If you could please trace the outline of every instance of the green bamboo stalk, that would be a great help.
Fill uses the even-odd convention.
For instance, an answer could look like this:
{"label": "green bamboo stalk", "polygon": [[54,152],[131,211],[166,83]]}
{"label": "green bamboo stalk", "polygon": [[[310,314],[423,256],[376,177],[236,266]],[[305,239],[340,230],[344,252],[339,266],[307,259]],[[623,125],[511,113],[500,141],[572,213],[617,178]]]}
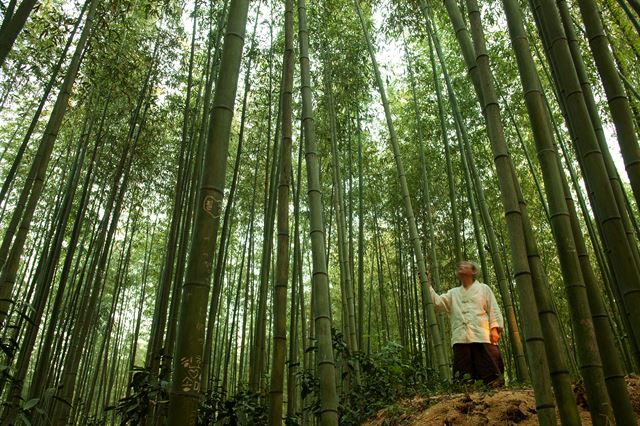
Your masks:
{"label": "green bamboo stalk", "polygon": [[[630,39],[632,37],[627,30],[628,25],[622,25],[622,19],[619,14],[619,9],[612,5],[608,4],[610,10],[615,16],[617,22],[625,37],[632,49],[635,54],[636,58],[638,57],[638,50],[637,43],[632,42]],[[639,36],[640,34],[640,21],[632,13],[625,0],[616,0],[618,4],[631,23],[631,24],[635,29]],[[618,14],[615,14],[617,10]]]}
{"label": "green bamboo stalk", "polygon": [[[246,63],[246,71],[244,83],[244,90],[240,118],[240,126],[238,134],[238,140],[229,196],[225,208],[220,241],[218,251],[225,254],[216,256],[216,265],[214,270],[213,285],[209,309],[209,317],[205,339],[204,360],[203,367],[202,386],[206,388],[209,384],[208,375],[212,355],[211,353],[212,343],[213,325],[216,319],[223,279],[222,275],[226,265],[223,261],[226,257],[230,235],[231,213],[235,205],[235,201],[244,142],[245,135],[248,98],[251,86],[251,72],[253,60],[253,55],[250,53]],[[257,16],[259,9],[257,7],[255,20],[249,52],[254,50],[256,42],[256,29],[258,20]]]}
{"label": "green bamboo stalk", "polygon": [[390,340],[390,331],[387,311],[386,306],[387,302],[385,289],[384,287],[385,279],[383,269],[382,248],[381,235],[378,217],[378,212],[377,209],[374,213],[374,227],[376,251],[376,260],[379,302],[378,306],[380,307],[380,326],[377,328],[379,332],[379,341],[381,337],[385,341]]}
{"label": "green bamboo stalk", "polygon": [[[569,155],[564,139],[559,129],[552,110],[546,97],[544,97],[545,106],[553,126],[554,132],[565,159],[566,168],[568,169],[572,184],[580,205],[581,211],[584,218],[588,233],[593,245],[599,267],[601,271],[609,297],[610,305],[609,305],[616,316],[618,325],[620,321],[617,307],[613,302],[612,290],[617,290],[616,284],[612,284],[614,279],[611,273],[609,266],[605,260],[605,255],[601,245],[597,237],[591,218],[591,214],[590,210],[587,206],[582,193],[582,187],[578,181],[577,174],[573,165],[573,160]],[[622,343],[625,355],[628,352],[629,344],[634,344],[634,341],[626,336]],[[540,59],[542,62],[542,67],[548,80],[552,83],[552,79],[544,62]],[[534,50],[539,59],[543,57],[539,50],[537,44],[533,43]],[[562,107],[562,102],[555,89],[554,94]],[[576,236],[576,243],[578,243],[580,236]],[[622,320],[627,321],[626,315]],[[529,32],[529,39],[533,38]],[[585,279],[589,274],[585,273]]]}
{"label": "green bamboo stalk", "polygon": [[[640,149],[637,136],[634,127],[633,118],[629,102],[614,62],[608,39],[604,33],[603,26],[596,4],[593,0],[579,0],[578,3],[585,26],[586,33],[596,66],[600,75],[607,99],[625,166],[636,201],[640,204]],[[629,0],[630,4],[634,4],[639,8],[635,10],[640,13],[640,3],[636,0]]]}
{"label": "green bamboo stalk", "polygon": [[529,263],[523,216],[518,200],[519,189],[512,173],[512,163],[508,152],[501,120],[499,107],[497,103],[487,56],[484,45],[484,39],[477,9],[473,8],[469,11],[470,19],[474,24],[473,45],[462,19],[462,15],[457,5],[452,0],[445,0],[445,5],[461,48],[469,73],[476,89],[486,123],[496,169],[503,207],[506,217],[511,250],[511,254],[521,305],[521,312],[526,345],[528,349],[527,356],[541,424],[555,424],[555,413],[548,372],[549,365],[546,356],[543,333],[538,315],[533,278],[533,272]]}
{"label": "green bamboo stalk", "polygon": [[50,72],[51,76],[44,89],[43,94],[34,113],[31,121],[11,166],[0,190],[0,204],[4,201],[9,189],[10,184],[13,182],[24,153],[37,124],[41,114],[55,82],[57,81],[60,70],[66,58],[69,48],[70,48],[76,33],[81,23],[86,10],[89,5],[90,1],[85,1],[80,13],[70,34],[57,62]]}
{"label": "green bamboo stalk", "polygon": [[452,377],[446,359],[444,347],[436,317],[433,302],[427,290],[428,286],[425,263],[419,236],[418,234],[405,173],[400,153],[399,146],[383,81],[376,61],[374,48],[369,36],[369,32],[360,7],[359,1],[355,0],[355,4],[373,67],[374,76],[384,109],[390,139],[391,149],[395,158],[397,172],[402,192],[406,216],[409,226],[409,232],[413,245],[414,255],[417,259],[419,275],[423,291],[423,307],[427,313],[429,325],[434,346],[436,350],[438,369],[443,380],[449,381]]}
{"label": "green bamboo stalk", "polygon": [[640,1],[636,0],[626,0],[626,1],[633,9],[640,19]]}
{"label": "green bamboo stalk", "polygon": [[[247,266],[249,272],[253,267],[254,251],[255,212],[257,193],[257,186],[258,170],[261,162],[258,157],[255,162],[253,174],[253,185],[250,211],[248,220],[249,222],[249,242]],[[241,340],[242,344],[239,359],[239,373],[237,377],[236,389],[244,378],[245,370],[246,334],[247,319],[249,315],[243,315],[241,330]],[[243,312],[248,312],[248,305],[249,295],[252,288],[252,282],[253,274],[248,272],[245,285]]]}
{"label": "green bamboo stalk", "polygon": [[81,60],[91,32],[97,7],[97,0],[92,0],[85,24],[63,82],[33,162],[18,204],[25,203],[23,211],[18,208],[13,212],[12,222],[16,222],[13,217],[20,218],[20,223],[14,239],[8,230],[3,241],[3,249],[6,241],[14,240],[5,263],[5,258],[0,258],[0,265],[3,269],[0,275],[0,326],[4,323],[11,302],[10,300],[18,268],[29,228],[38,202],[43,189],[46,172],[57,136],[67,109],[69,99],[80,66]]}
{"label": "green bamboo stalk", "polygon": [[[96,244],[98,251],[92,260],[91,267],[87,276],[85,290],[82,300],[78,305],[84,307],[86,311],[78,313],[78,318],[74,321],[72,334],[70,338],[70,351],[64,359],[64,367],[61,374],[61,383],[58,398],[52,408],[50,415],[55,425],[61,426],[68,423],[77,382],[78,370],[82,356],[82,352],[87,342],[87,338],[100,297],[104,288],[105,274],[108,269],[112,244],[122,209],[123,200],[128,186],[132,161],[132,156],[129,149],[125,149],[116,171],[116,176],[113,184]],[[130,128],[136,127],[134,121]]]}
{"label": "green bamboo stalk", "polygon": [[338,402],[335,379],[335,365],[332,344],[328,278],[326,266],[324,225],[322,201],[322,192],[320,182],[320,170],[315,137],[309,56],[309,34],[307,24],[306,0],[298,0],[299,46],[301,82],[300,86],[302,101],[302,121],[306,151],[305,155],[307,174],[308,201],[310,213],[310,234],[312,253],[312,309],[314,317],[314,334],[317,342],[316,363],[316,372],[319,383],[319,399],[320,405],[318,413],[322,426],[338,425]]}
{"label": "green bamboo stalk", "polygon": [[231,347],[237,347],[236,329],[237,327],[237,320],[239,308],[239,302],[243,279],[244,268],[248,244],[249,224],[246,228],[240,263],[237,269],[236,277],[233,281],[236,286],[233,307],[233,312],[231,320],[231,328],[229,333],[229,337],[227,341],[226,347],[224,347],[224,355],[222,363],[224,367],[223,377],[221,387],[228,395],[232,395],[233,391],[232,387],[229,383],[229,372],[230,368],[235,367],[235,360],[232,364],[230,357],[231,357]]}
{"label": "green bamboo stalk", "polygon": [[[551,296],[545,270],[539,255],[537,245],[528,216],[528,211],[522,193],[520,185],[518,184],[513,163],[509,162],[510,173],[513,179],[521,215],[527,254],[532,274],[534,294],[545,339],[546,351],[557,403],[563,421],[578,421],[577,409],[572,395],[571,382],[567,368],[567,361],[564,356],[566,349],[564,349],[560,322]],[[475,0],[467,0],[478,64],[481,77],[485,73],[490,74],[486,52],[484,44],[479,8]],[[602,371],[597,369],[598,359],[593,370],[595,378],[590,381],[592,389],[598,397],[592,399],[598,403],[604,401],[602,408],[603,412],[609,415],[610,411],[606,401],[606,393],[602,392],[604,387],[602,377],[596,375]],[[497,108],[497,99],[493,85],[493,81],[485,76],[485,83],[488,83],[489,90],[484,90],[486,105],[493,104]],[[581,313],[581,317],[589,321],[588,307],[583,307],[587,311]],[[593,329],[588,327],[589,323],[584,325],[588,337],[589,330],[593,335]],[[575,252],[569,248],[568,253]],[[597,352],[593,356],[597,357]]]}
{"label": "green bamboo stalk", "polygon": [[89,200],[89,188],[94,178],[93,169],[96,163],[96,159],[100,142],[100,134],[108,105],[107,101],[102,114],[101,122],[96,137],[96,141],[88,167],[82,188],[82,195],[79,201],[73,227],[69,239],[69,244],[65,259],[59,278],[56,296],[53,302],[44,337],[40,346],[41,349],[37,359],[32,377],[29,391],[30,399],[36,398],[40,396],[45,388],[45,382],[52,359],[50,356],[59,315],[62,309],[63,297],[72,265],[72,261],[77,246],[83,247],[82,243],[78,245],[82,222],[85,216]]}
{"label": "green bamboo stalk", "polygon": [[364,316],[365,312],[364,297],[364,254],[365,250],[364,243],[364,199],[363,164],[361,128],[360,121],[360,114],[359,109],[356,112],[356,126],[358,150],[358,347],[362,352],[364,345]]}
{"label": "green bamboo stalk", "polygon": [[31,13],[37,2],[37,0],[23,0],[10,17],[6,15],[5,19],[10,19],[7,23],[3,21],[2,28],[2,32],[0,32],[0,67],[2,67],[17,38],[17,37],[24,27],[27,19]]}
{"label": "green bamboo stalk", "polygon": [[[640,272],[640,254],[638,250],[636,238],[639,234],[633,213],[628,208],[627,196],[609,150],[603,126],[581,52],[568,5],[565,1],[556,0],[564,29],[568,40],[571,53],[580,84],[582,88],[586,105],[604,161],[606,170],[612,187],[613,192],[622,221],[637,268]],[[632,235],[634,226],[636,231],[636,236]]]}
{"label": "green bamboo stalk", "polygon": [[492,220],[488,210],[484,195],[484,190],[472,154],[467,131],[459,108],[456,94],[452,86],[438,34],[434,29],[431,9],[427,5],[426,1],[420,0],[420,7],[426,22],[428,33],[434,44],[447,89],[448,96],[456,125],[456,132],[459,138],[459,144],[463,169],[468,168],[475,193],[478,198],[478,204],[486,235],[499,289],[506,315],[510,342],[513,348],[517,376],[520,380],[525,382],[529,380],[529,373],[526,363],[520,331],[507,277],[506,266],[498,246],[498,242]]}
{"label": "green bamboo stalk", "polygon": [[[176,341],[176,331],[178,324],[179,309],[181,302],[181,287],[184,277],[190,238],[194,231],[194,212],[198,207],[198,191],[195,190],[204,165],[203,160],[208,133],[205,129],[209,128],[212,105],[210,99],[214,89],[220,66],[220,46],[225,28],[229,0],[223,0],[222,6],[218,12],[215,35],[213,29],[213,3],[210,4],[210,26],[207,59],[209,66],[205,68],[206,77],[200,130],[195,149],[189,150],[188,161],[190,165],[189,171],[190,177],[183,182],[183,192],[189,195],[184,197],[183,205],[186,204],[186,209],[181,220],[176,264],[172,287],[162,291],[171,292],[171,302],[166,329],[166,335],[163,343],[161,331],[156,352],[160,367],[160,380],[169,380],[172,358]],[[167,407],[164,403],[155,414],[160,417],[164,416]],[[161,311],[165,322],[166,320],[166,305],[163,305]],[[163,302],[167,303],[165,298],[163,293]],[[164,328],[164,321],[160,326]]]}
{"label": "green bamboo stalk", "polygon": [[169,291],[172,285],[179,226],[183,212],[181,205],[183,199],[184,181],[187,175],[187,157],[189,142],[187,134],[189,122],[189,115],[193,75],[195,44],[197,21],[198,1],[195,0],[194,5],[191,44],[189,56],[187,80],[187,89],[183,111],[183,118],[177,176],[174,188],[171,217],[161,275],[156,298],[154,317],[151,330],[147,353],[147,364],[153,374],[157,373],[159,365],[159,355],[162,338],[164,334]]}
{"label": "green bamboo stalk", "polygon": [[334,106],[332,85],[331,70],[327,61],[325,61],[325,71],[324,80],[330,127],[330,140],[331,144],[333,180],[335,189],[334,203],[335,207],[337,236],[338,240],[338,251],[340,262],[340,268],[341,282],[343,286],[344,303],[346,308],[343,314],[343,324],[347,332],[347,339],[348,349],[353,353],[358,353],[358,340],[356,334],[355,306],[351,268],[349,257],[349,245],[344,208],[343,182],[339,164],[339,158],[337,142],[336,115]]}
{"label": "green bamboo stalk", "polygon": [[[276,126],[273,148],[273,156],[270,169],[268,171],[269,180],[265,183],[267,191],[265,195],[265,225],[263,229],[263,233],[258,304],[258,309],[256,314],[255,329],[251,354],[249,388],[255,392],[259,391],[264,378],[266,359],[267,304],[269,279],[272,272],[273,233],[277,207],[279,169],[282,146],[279,139],[280,126]],[[281,122],[282,108],[282,92],[278,97],[278,103],[276,124]],[[271,139],[271,105],[269,109],[267,138]],[[272,64],[273,49],[274,43],[270,51],[270,80],[269,87],[271,88]],[[268,98],[271,99],[271,89]],[[279,83],[283,84],[282,78]]]}
{"label": "green bamboo stalk", "polygon": [[293,191],[294,215],[294,224],[293,263],[291,277],[291,304],[290,306],[291,318],[289,325],[289,334],[290,338],[288,360],[287,393],[287,419],[294,419],[296,415],[298,403],[297,390],[297,382],[296,375],[299,370],[298,355],[299,346],[298,331],[299,327],[304,330],[305,324],[301,317],[301,311],[298,307],[301,303],[305,293],[299,290],[299,278],[302,278],[302,269],[301,244],[299,231],[300,227],[300,197],[302,169],[302,141],[300,137],[297,161],[297,169]]}
{"label": "green bamboo stalk", "polygon": [[532,5],[540,23],[539,31],[543,34],[542,38],[547,44],[550,61],[563,96],[565,108],[583,173],[588,187],[593,209],[600,223],[605,244],[610,251],[610,258],[631,328],[632,335],[636,342],[640,342],[640,292],[639,273],[634,253],[635,249],[630,244],[621,215],[625,213],[620,211],[603,156],[585,98],[576,67],[558,11],[552,1],[544,0],[533,0]]}
{"label": "green bamboo stalk", "polygon": [[294,35],[293,0],[286,0],[284,11],[284,28],[285,36],[283,64],[282,106],[281,123],[282,145],[279,169],[278,198],[277,225],[277,249],[275,273],[275,281],[273,297],[273,340],[271,378],[269,397],[269,424],[275,426],[282,424],[284,375],[286,342],[287,308],[287,285],[289,277],[289,223],[290,179],[292,140],[292,126],[293,78],[295,67],[293,44]]}
{"label": "green bamboo stalk", "polygon": [[[605,380],[615,419],[617,424],[637,425],[637,418],[632,408],[626,383],[624,371],[614,339],[615,334],[601,294],[597,282],[588,253],[571,194],[567,181],[563,178],[564,191],[577,251],[586,287],[593,322],[595,329],[600,355],[602,359]],[[558,167],[561,160],[557,157]]]}
{"label": "green bamboo stalk", "polygon": [[180,315],[178,325],[168,425],[196,425],[202,367],[202,362],[207,303],[211,276],[211,260],[213,256],[219,224],[221,204],[224,193],[228,145],[234,108],[248,9],[248,0],[231,0],[219,74],[213,104],[204,161],[206,167],[202,170],[198,200],[198,207],[195,218],[193,237],[189,254],[186,279],[183,286]]}
{"label": "green bamboo stalk", "polygon": [[[43,317],[46,303],[51,289],[55,267],[59,258],[65,229],[71,212],[72,203],[80,176],[85,153],[88,146],[87,139],[92,130],[93,118],[88,118],[92,115],[89,109],[86,113],[85,126],[82,133],[80,147],[77,151],[75,160],[69,174],[61,206],[61,210],[57,220],[51,240],[52,247],[48,252],[44,253],[40,260],[42,268],[36,278],[36,293],[33,304],[33,311],[29,316],[30,320],[27,325],[13,376],[12,388],[9,392],[9,397],[13,399],[16,408],[18,408],[24,381],[34,348],[38,330]],[[15,422],[18,410],[15,409],[4,415],[7,423]],[[95,147],[99,146],[96,141]]]}
{"label": "green bamboo stalk", "polygon": [[[421,113],[417,98],[415,80],[411,64],[411,59],[406,51],[407,63],[407,68],[409,76],[415,113],[416,127],[420,160],[423,196],[425,201],[425,211],[430,259],[430,269],[431,277],[434,288],[437,292],[442,290],[439,266],[439,260],[435,241],[435,237],[433,221],[431,210],[432,201],[431,200],[429,180],[427,173],[427,164],[424,146],[424,140]],[[439,114],[441,122],[441,128],[443,143],[448,151],[448,140],[446,134],[446,128],[444,124],[444,112],[442,102],[440,98],[440,88],[437,86]],[[437,318],[440,329],[443,333],[446,333],[444,314],[438,314]],[[455,246],[455,254],[457,261],[461,260],[461,253],[459,239],[458,237]],[[436,74],[434,57],[431,57],[435,84],[438,85],[439,82],[435,82]],[[454,194],[450,192],[450,198],[452,205],[452,209],[457,210],[455,207],[455,196],[451,197]],[[459,231],[459,226],[457,223],[457,212],[454,224],[454,230]],[[450,156],[448,153],[447,167],[450,171]],[[448,362],[449,362],[448,352],[444,352]],[[451,180],[450,184],[454,184]]]}

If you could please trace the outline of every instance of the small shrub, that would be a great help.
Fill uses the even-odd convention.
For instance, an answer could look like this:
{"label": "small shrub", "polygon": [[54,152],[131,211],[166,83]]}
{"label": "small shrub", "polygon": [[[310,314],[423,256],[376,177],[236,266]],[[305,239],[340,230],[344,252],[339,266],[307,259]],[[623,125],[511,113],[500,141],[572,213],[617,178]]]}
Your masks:
{"label": "small shrub", "polygon": [[351,356],[352,363],[357,363],[360,371],[359,382],[347,393],[341,406],[341,424],[346,425],[359,424],[381,409],[386,407],[400,399],[426,393],[430,393],[443,386],[436,371],[423,367],[418,359],[409,355],[404,348],[396,343],[390,342],[377,353],[369,355],[357,354]]}
{"label": "small shrub", "polygon": [[267,408],[265,404],[265,398],[261,398],[260,394],[251,392],[244,390],[228,398],[223,390],[219,388],[216,388],[207,394],[201,403],[198,410],[198,424],[203,426],[208,425],[262,425],[267,423]]}
{"label": "small shrub", "polygon": [[150,406],[160,404],[167,404],[169,399],[168,390],[168,381],[161,381],[147,370],[142,368],[135,368],[131,383],[128,385],[132,390],[132,394],[119,400],[116,406],[107,407],[106,411],[114,409],[121,420],[121,425],[129,424],[132,425],[142,424],[150,413]]}

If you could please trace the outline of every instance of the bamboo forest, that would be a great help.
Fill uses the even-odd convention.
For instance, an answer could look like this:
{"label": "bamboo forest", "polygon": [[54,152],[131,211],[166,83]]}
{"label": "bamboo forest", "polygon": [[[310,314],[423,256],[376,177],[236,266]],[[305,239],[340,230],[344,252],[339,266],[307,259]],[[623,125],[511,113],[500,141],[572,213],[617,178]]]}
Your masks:
{"label": "bamboo forest", "polygon": [[[0,0],[0,426],[15,425],[530,425],[638,425],[640,403],[640,0]],[[463,316],[455,300],[473,291],[488,299],[478,316]],[[497,372],[492,381],[476,378],[486,360]],[[459,341],[463,319],[465,330],[479,330],[480,340]]]}

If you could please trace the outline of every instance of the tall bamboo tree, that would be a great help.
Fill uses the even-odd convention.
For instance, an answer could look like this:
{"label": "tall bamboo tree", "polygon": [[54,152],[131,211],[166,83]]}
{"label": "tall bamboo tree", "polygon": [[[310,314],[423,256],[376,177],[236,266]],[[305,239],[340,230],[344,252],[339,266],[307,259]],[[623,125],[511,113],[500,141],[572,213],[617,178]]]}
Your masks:
{"label": "tall bamboo tree", "polygon": [[293,24],[293,0],[286,0],[284,14],[284,47],[281,126],[282,137],[281,158],[279,168],[277,226],[278,230],[275,284],[273,300],[273,341],[271,377],[269,399],[269,420],[271,425],[282,425],[284,373],[286,344],[287,300],[287,284],[289,277],[289,207],[292,137],[293,74],[295,66],[293,46],[294,31]]}
{"label": "tall bamboo tree", "polygon": [[[628,99],[614,62],[608,39],[604,33],[602,21],[596,3],[592,0],[582,0],[578,2],[584,23],[587,37],[604,88],[615,127],[617,136],[627,172],[637,202],[640,203],[640,149],[637,136],[634,127],[632,113]],[[640,4],[637,0],[633,0],[640,9]]]}
{"label": "tall bamboo tree", "polygon": [[[3,241],[2,248],[8,247],[7,242],[13,242],[7,259],[0,257],[2,272],[0,276],[0,325],[4,323],[8,310],[16,274],[21,256],[34,213],[43,189],[45,176],[52,152],[62,121],[67,110],[69,98],[79,69],[82,56],[90,36],[98,4],[97,0],[92,0],[84,27],[72,59],[70,63],[43,136],[35,156],[17,206],[13,213],[11,223],[20,224],[19,228],[7,230]],[[6,252],[1,254],[5,256]]]}
{"label": "tall bamboo tree", "polygon": [[584,97],[576,69],[558,11],[553,2],[533,0],[532,5],[539,22],[539,30],[546,45],[551,64],[564,100],[569,126],[572,129],[575,149],[580,159],[580,164],[589,192],[595,214],[600,223],[605,243],[610,252],[610,258],[631,328],[631,332],[636,342],[640,342],[640,276],[633,252],[634,248],[630,244],[625,231],[617,201],[610,183],[604,159]]}
{"label": "tall bamboo tree", "polygon": [[498,243],[492,220],[490,216],[484,194],[484,189],[479,178],[479,174],[476,169],[475,160],[471,154],[468,132],[464,123],[458,103],[457,96],[453,88],[438,35],[435,29],[431,9],[424,0],[420,0],[420,7],[426,22],[429,36],[433,41],[445,82],[450,105],[452,110],[456,127],[456,132],[459,139],[462,165],[465,170],[469,169],[473,188],[478,199],[478,204],[492,259],[498,286],[506,314],[510,342],[514,356],[517,376],[520,380],[528,381],[529,373],[525,361],[524,351],[515,312],[503,259],[498,248]]}
{"label": "tall bamboo tree", "polygon": [[[472,81],[487,124],[487,130],[491,144],[496,169],[503,207],[507,221],[513,266],[519,294],[525,341],[528,347],[527,356],[533,385],[536,395],[536,403],[542,424],[555,424],[555,416],[548,372],[549,366],[546,357],[549,351],[545,351],[542,326],[539,318],[533,279],[534,275],[529,260],[524,225],[524,219],[518,199],[519,190],[506,144],[500,116],[500,111],[496,98],[480,26],[476,21],[473,43],[464,23],[460,10],[455,2],[446,0],[445,4]],[[577,420],[577,409],[569,404],[559,404],[563,418]],[[556,394],[560,397],[568,396],[571,391],[566,382],[554,380]],[[479,20],[479,11],[470,11],[470,15]],[[567,372],[560,369],[563,375],[557,375],[553,378],[566,377]],[[551,337],[545,332],[545,337],[553,339],[558,336]]]}
{"label": "tall bamboo tree", "polygon": [[172,205],[172,209],[163,267],[157,293],[154,316],[147,353],[147,363],[152,373],[157,373],[159,365],[160,347],[165,329],[165,324],[169,292],[172,282],[179,227],[183,211],[181,204],[183,200],[184,184],[187,174],[187,156],[189,144],[188,136],[190,107],[193,78],[195,43],[197,24],[198,1],[194,1],[192,35],[188,66],[187,85],[183,115],[180,150],[178,164],[178,168]]}
{"label": "tall bamboo tree", "polygon": [[179,320],[178,325],[168,424],[173,425],[194,425],[196,421],[202,370],[202,362],[207,303],[210,285],[212,257],[214,253],[225,181],[228,146],[248,11],[248,0],[232,0],[230,4],[228,20],[215,96],[213,102],[204,159],[205,166],[201,173],[193,236],[189,254],[186,279],[183,285]]}
{"label": "tall bamboo tree", "polygon": [[[582,373],[586,384],[588,398],[592,401],[591,412],[594,423],[607,422],[611,415],[608,400],[604,386],[604,378],[601,368],[600,354],[592,344],[596,339],[593,323],[589,319],[591,313],[588,308],[587,290],[577,254],[575,242],[561,176],[562,172],[552,144],[553,138],[552,127],[546,115],[542,91],[528,44],[518,5],[510,0],[503,1],[513,45],[515,50],[532,129],[544,177],[552,228],[557,246],[575,332]],[[619,390],[623,396],[627,391],[623,388]]]}
{"label": "tall bamboo tree", "polygon": [[346,331],[348,349],[354,353],[358,351],[358,344],[356,333],[355,306],[351,266],[349,259],[349,251],[347,229],[345,216],[343,182],[339,161],[337,134],[336,113],[334,105],[331,71],[328,61],[324,62],[324,83],[330,134],[333,186],[335,190],[334,200],[338,246],[338,252],[340,263],[341,288],[343,296],[343,326]]}
{"label": "tall bamboo tree", "polygon": [[[5,61],[13,46],[18,36],[22,30],[29,16],[33,10],[38,0],[23,0],[14,12],[11,7],[7,10],[0,28],[0,68],[4,65]],[[15,1],[9,3],[15,7]]]}
{"label": "tall bamboo tree", "polygon": [[439,373],[444,380],[450,380],[451,376],[444,351],[444,347],[435,314],[435,309],[429,293],[425,264],[412,206],[399,146],[383,81],[376,61],[374,48],[370,39],[368,27],[363,15],[359,2],[355,0],[356,9],[362,28],[365,41],[367,45],[374,72],[374,76],[383,105],[390,138],[391,149],[395,158],[397,172],[400,183],[405,210],[405,214],[409,225],[409,232],[413,245],[414,255],[417,260],[418,270],[423,291],[423,307],[426,312],[428,323],[436,353],[436,357]]}
{"label": "tall bamboo tree", "polygon": [[336,390],[335,365],[332,344],[329,287],[325,250],[326,245],[325,240],[322,195],[320,180],[320,171],[315,134],[314,116],[312,98],[311,75],[309,56],[309,33],[307,22],[306,0],[298,0],[298,7],[300,78],[300,86],[302,102],[302,124],[304,132],[306,166],[312,260],[312,310],[314,318],[314,333],[317,340],[317,351],[315,355],[316,375],[319,382],[319,412],[320,422],[324,425],[338,425],[338,399]]}

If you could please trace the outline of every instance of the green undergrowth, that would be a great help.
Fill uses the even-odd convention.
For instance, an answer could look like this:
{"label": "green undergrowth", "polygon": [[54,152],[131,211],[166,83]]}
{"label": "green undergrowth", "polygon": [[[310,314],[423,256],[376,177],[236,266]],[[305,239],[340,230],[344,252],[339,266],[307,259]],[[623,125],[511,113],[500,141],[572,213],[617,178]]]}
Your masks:
{"label": "green undergrowth", "polygon": [[442,381],[436,371],[423,365],[424,360],[407,352],[403,347],[396,343],[389,342],[377,352],[370,355],[358,354],[350,357],[349,364],[354,367],[350,374],[358,376],[355,384],[348,391],[343,394],[340,409],[340,425],[358,425],[375,414],[382,409],[397,411],[393,416],[399,419],[407,408],[396,404],[397,401],[419,395],[423,396],[441,393],[448,390],[448,385]]}
{"label": "green undergrowth", "polygon": [[[369,354],[349,352],[341,334],[334,331],[333,342],[336,358],[336,370],[341,374],[338,388],[340,425],[358,425],[385,409],[385,417],[396,419],[393,424],[402,425],[402,419],[410,419],[412,412],[421,411],[427,408],[431,396],[455,393],[468,393],[482,388],[483,384],[460,380],[453,385],[441,379],[437,371],[427,366],[423,356],[412,354],[396,342],[389,342],[374,353]],[[267,412],[268,394],[265,389],[260,394],[241,389],[232,395],[227,394],[222,387],[217,386],[202,396],[198,412],[198,425],[264,425],[268,422]],[[139,424],[157,415],[157,410],[166,407],[168,403],[168,382],[159,381],[144,369],[139,369],[133,376],[129,396],[120,400],[117,405],[109,408],[116,411],[123,424]],[[312,370],[299,369],[296,375],[300,390],[301,405],[293,416],[284,419],[284,425],[291,426],[302,424],[303,417],[309,419],[320,414],[319,383]],[[307,352],[315,352],[316,347],[309,347]],[[414,399],[413,403],[407,405],[406,401]]]}

